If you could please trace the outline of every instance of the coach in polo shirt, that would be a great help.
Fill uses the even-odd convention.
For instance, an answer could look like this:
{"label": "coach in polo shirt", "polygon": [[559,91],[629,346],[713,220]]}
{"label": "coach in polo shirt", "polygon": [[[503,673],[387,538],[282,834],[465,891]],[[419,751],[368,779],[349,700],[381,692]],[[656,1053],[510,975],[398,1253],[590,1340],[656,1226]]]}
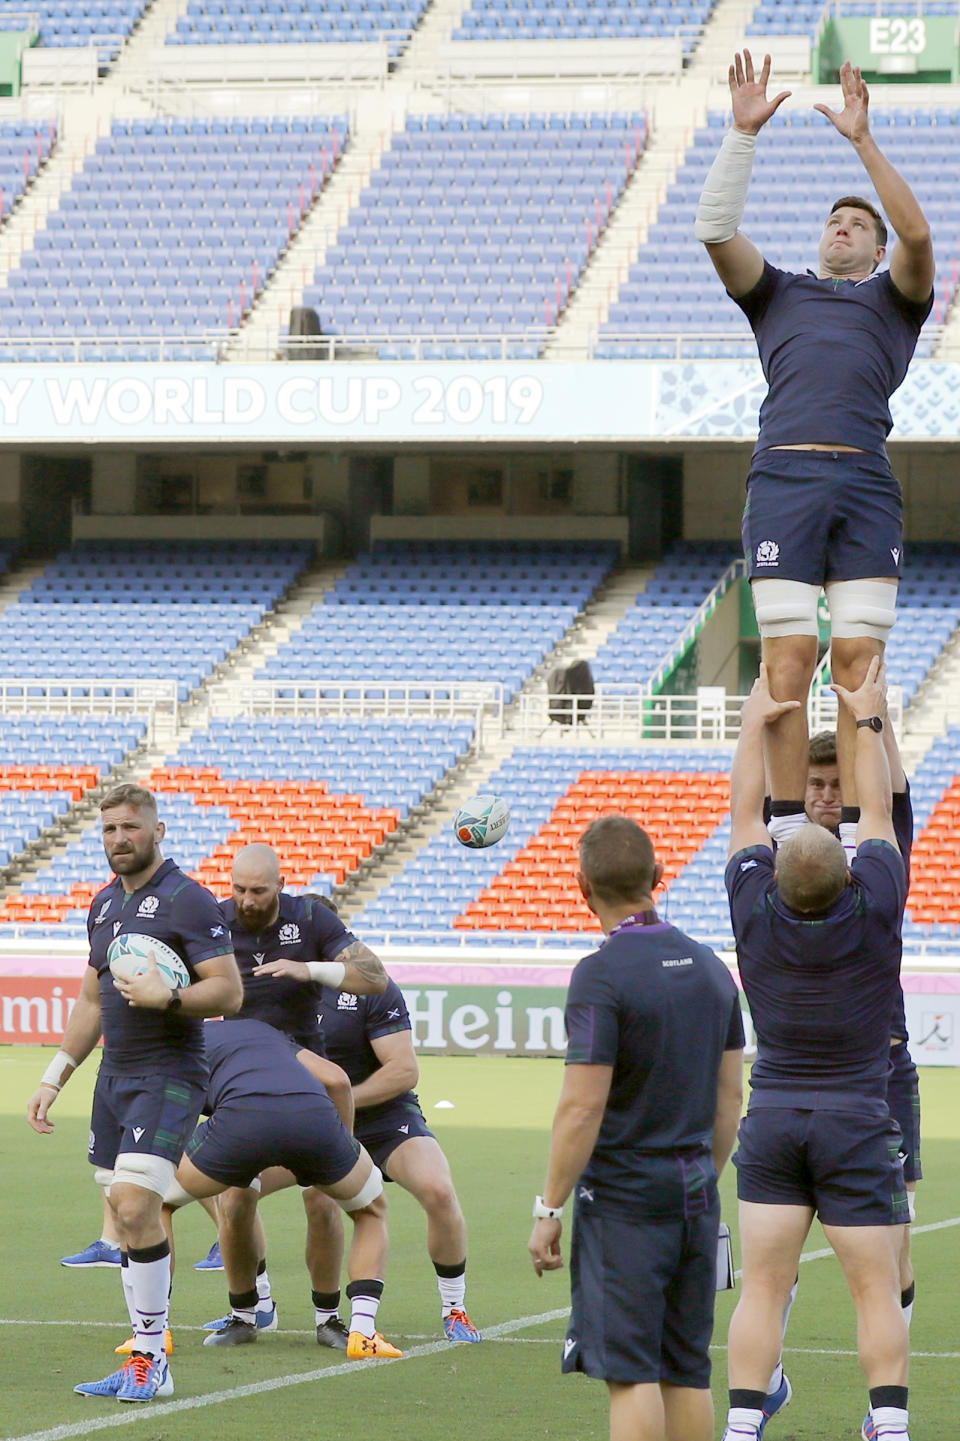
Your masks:
{"label": "coach in polo shirt", "polygon": [[599,949],[578,964],[571,981],[565,1013],[569,1042],[543,1195],[536,1198],[529,1249],[537,1275],[561,1266],[561,1214],[568,1193],[576,1191],[571,1252],[572,1313],[561,1368],[605,1380],[610,1394],[610,1441],[667,1435],[673,1441],[713,1441],[713,1409],[709,1385],[720,1208],[716,1180],[732,1149],[741,1108],[744,1035],[737,987],[723,964],[710,950],[657,918],[651,896],[662,875],[649,836],[626,816],[610,815],[597,819],[581,838],[579,885],[607,935]]}

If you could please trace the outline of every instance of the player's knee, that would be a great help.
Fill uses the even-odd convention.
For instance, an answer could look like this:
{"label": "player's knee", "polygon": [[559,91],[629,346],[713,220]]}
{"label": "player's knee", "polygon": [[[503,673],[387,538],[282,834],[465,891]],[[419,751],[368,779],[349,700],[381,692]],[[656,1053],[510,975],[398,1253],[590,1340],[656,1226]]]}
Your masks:
{"label": "player's knee", "polygon": [[427,1214],[448,1221],[462,1219],[462,1214],[456,1192],[452,1184],[438,1179],[419,1189],[418,1200]]}
{"label": "player's knee", "polygon": [[152,1207],[151,1195],[162,1199],[170,1188],[175,1168],[173,1162],[157,1156],[132,1153],[121,1153],[116,1160],[111,1188],[111,1203],[123,1225],[135,1225]]}
{"label": "player's knee", "polygon": [[761,638],[804,637],[817,637],[819,633],[817,611],[821,587],[796,581],[786,580],[763,579],[753,581],[752,589],[755,612]]}
{"label": "player's knee", "polygon": [[222,1223],[235,1225],[252,1223],[257,1208],[258,1198],[258,1190],[233,1187],[218,1196],[217,1201],[219,1216]]}
{"label": "player's knee", "polygon": [[[835,639],[877,641],[884,645],[896,618],[897,584],[873,580],[834,581],[825,587],[831,618],[831,636]],[[868,662],[876,648],[863,647]]]}

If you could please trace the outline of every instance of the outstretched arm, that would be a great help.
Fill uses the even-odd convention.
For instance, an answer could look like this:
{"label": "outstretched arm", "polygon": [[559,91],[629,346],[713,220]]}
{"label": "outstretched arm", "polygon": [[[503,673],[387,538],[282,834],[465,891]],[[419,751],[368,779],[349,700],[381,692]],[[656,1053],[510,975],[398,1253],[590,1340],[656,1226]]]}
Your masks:
{"label": "outstretched arm", "polygon": [[907,182],[882,152],[869,128],[868,110],[869,94],[859,68],[847,61],[842,67],[840,75],[844,106],[839,113],[822,104],[813,106],[852,144],[873,184],[887,218],[898,239],[890,259],[890,275],[898,290],[909,299],[922,302],[929,298],[933,286],[935,267],[930,227],[919,203]]}
{"label": "outstretched arm", "polygon": [[740,733],[731,772],[731,834],[728,854],[732,856],[742,849],[757,845],[773,846],[763,816],[766,782],[763,752],[763,735],[765,728],[790,711],[798,709],[801,703],[797,700],[778,702],[770,695],[766,665],[761,663],[759,676],[742,708]]}
{"label": "outstretched arm", "polygon": [[738,52],[728,74],[734,120],[734,128],[725,135],[720,152],[707,176],[698,206],[695,230],[697,238],[705,243],[709,256],[726,288],[734,298],[746,295],[760,280],[765,265],[760,251],[739,230],[745,206],[757,136],[760,130],[791,92],[783,92],[770,102],[765,95],[771,64],[770,55],[765,56],[759,80],[755,76],[751,53],[745,49],[742,57]]}
{"label": "outstretched arm", "polygon": [[[868,839],[884,839],[896,847],[898,843],[892,821],[892,795],[890,769],[882,733],[858,724],[856,731],[855,778],[860,805],[860,818],[857,829],[857,845]],[[854,717],[857,722],[878,716],[882,718],[886,711],[886,689],[885,670],[877,656],[871,660],[864,683],[853,693],[834,682],[833,688],[841,703]]]}

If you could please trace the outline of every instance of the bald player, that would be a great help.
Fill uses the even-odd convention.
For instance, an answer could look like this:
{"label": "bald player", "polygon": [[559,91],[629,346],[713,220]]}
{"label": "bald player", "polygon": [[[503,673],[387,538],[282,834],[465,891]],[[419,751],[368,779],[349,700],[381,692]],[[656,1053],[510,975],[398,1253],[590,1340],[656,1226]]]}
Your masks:
{"label": "bald player", "polygon": [[[319,1020],[323,986],[361,996],[382,994],[389,980],[378,957],[346,928],[338,916],[314,896],[294,896],[284,891],[278,855],[268,844],[256,843],[240,849],[233,864],[233,896],[220,907],[230,931],[244,987],[244,1000],[238,1018],[261,1020],[294,1039],[302,1049],[323,1057],[323,1038]],[[324,1193],[312,1188],[303,1192],[307,1219],[306,1261],[311,1280],[318,1344],[346,1350],[349,1333],[338,1316],[344,1243],[340,1210]],[[259,1329],[274,1329],[278,1321],[265,1263],[265,1241],[257,1214],[257,1194],[249,1189],[230,1188],[219,1199],[221,1246],[245,1251],[253,1236],[261,1257],[257,1284],[260,1295],[256,1318]],[[316,1071],[332,1095],[350,1093],[349,1083],[339,1067],[324,1061],[327,1071]],[[211,1331],[226,1327],[228,1316],[208,1324]]]}

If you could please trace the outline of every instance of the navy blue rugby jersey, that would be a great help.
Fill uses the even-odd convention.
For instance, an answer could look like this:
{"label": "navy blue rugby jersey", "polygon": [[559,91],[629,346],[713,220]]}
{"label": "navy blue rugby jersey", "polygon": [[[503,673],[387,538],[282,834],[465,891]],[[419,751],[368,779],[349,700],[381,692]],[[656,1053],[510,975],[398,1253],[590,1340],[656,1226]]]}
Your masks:
{"label": "navy blue rugby jersey", "polygon": [[128,894],[118,876],[93,899],[87,922],[90,951],[89,964],[96,970],[99,980],[104,1051],[101,1069],[104,1074],[161,1074],[202,1083],[206,1079],[201,1019],[151,1009],[130,1007],[115,987],[106,957],[111,940],[122,934],[145,934],[167,943],[181,958],[196,981],[195,966],[214,957],[231,954],[232,944],[216,899],[207,889],[183,873],[172,860],[166,859],[145,885]]}
{"label": "navy blue rugby jersey", "polygon": [[566,1063],[613,1066],[612,1084],[597,1142],[582,1179],[605,1187],[607,1195],[628,1197],[643,1190],[643,1161],[686,1150],[710,1151],[717,1101],[718,1074],[724,1050],[744,1048],[744,1034],[738,989],[726,967],[711,950],[655,917],[649,923],[632,925],[610,935],[598,950],[580,961],[571,977],[565,1013],[568,1036]]}
{"label": "navy blue rugby jersey", "polygon": [[204,1110],[209,1114],[228,1102],[260,1099],[267,1097],[283,1099],[293,1095],[326,1096],[326,1089],[296,1058],[297,1042],[263,1021],[228,1018],[202,1023],[209,1073]]}
{"label": "navy blue rugby jersey", "polygon": [[269,962],[282,959],[301,962],[331,960],[356,939],[334,912],[314,898],[280,893],[278,919],[258,933],[247,930],[237,919],[233,899],[221,901],[221,912],[232,936],[234,950],[244,986],[244,999],[238,1018],[260,1020],[295,1037],[302,1044],[315,1048],[321,1034],[318,1020],[322,988],[319,984],[274,976],[257,977],[258,968]]}
{"label": "navy blue rugby jersey", "polygon": [[[914,821],[909,783],[905,791],[892,793],[892,822],[898,845],[906,870],[906,888],[909,892],[910,874],[910,854],[913,842]],[[891,1036],[903,1041],[908,1040],[905,1012],[905,1005],[902,986],[898,985],[892,1016],[890,1030]],[[764,823],[770,823],[770,798],[766,797],[764,803]],[[839,837],[839,831],[830,831]]]}
{"label": "navy blue rugby jersey", "polygon": [[[321,1018],[327,1058],[344,1068],[353,1086],[359,1085],[382,1065],[371,1043],[375,1039],[412,1028],[406,1004],[399,986],[390,979],[385,991],[380,995],[354,996],[323,987]],[[386,1102],[358,1109],[355,1128],[359,1134],[362,1127],[395,1106],[411,1103],[419,1107],[416,1093],[409,1091]]]}
{"label": "navy blue rugby jersey", "polygon": [[906,894],[906,867],[897,849],[881,839],[863,842],[851,866],[852,882],[826,914],[804,919],[781,902],[775,880],[773,851],[763,845],[747,848],[730,857],[725,876],[742,980],[757,1037],[758,1055],[751,1072],[751,1104],[843,1109],[854,1103],[860,1111],[872,1100],[879,1115],[886,1087],[891,1025],[899,984],[902,915]]}
{"label": "navy blue rugby jersey", "polygon": [[751,323],[769,390],[760,411],[760,429],[755,456],[773,446],[809,443],[848,445],[884,457],[886,438],[892,426],[888,400],[903,381],[922,326],[932,307],[932,295],[925,303],[908,300],[896,288],[886,269],[860,281],[821,279],[811,274],[786,273],[765,262],[762,277],[746,296],[732,297]]}

